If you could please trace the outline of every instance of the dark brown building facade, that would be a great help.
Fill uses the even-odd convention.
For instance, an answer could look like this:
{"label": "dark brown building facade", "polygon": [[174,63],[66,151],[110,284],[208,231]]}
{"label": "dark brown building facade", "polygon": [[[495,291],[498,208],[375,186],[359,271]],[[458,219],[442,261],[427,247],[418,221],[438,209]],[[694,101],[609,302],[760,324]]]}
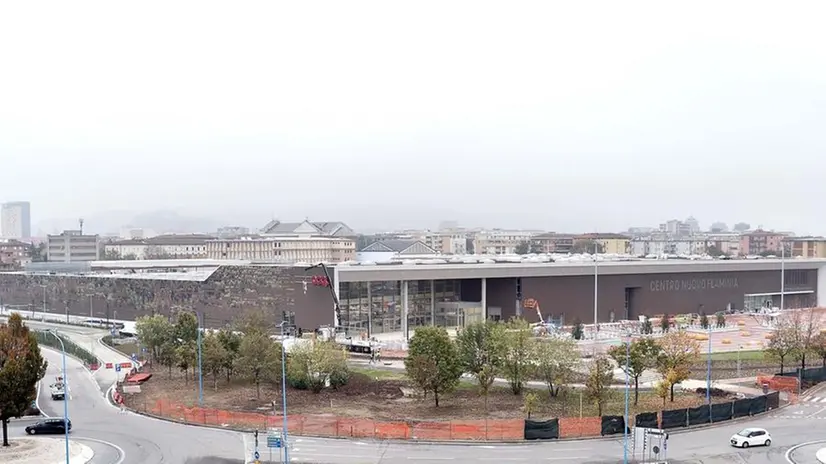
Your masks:
{"label": "dark brown building facade", "polygon": [[[623,319],[635,319],[641,315],[700,313],[710,314],[727,309],[758,309],[764,306],[780,306],[781,276],[780,271],[747,271],[737,272],[608,275],[598,277],[598,315],[601,322]],[[487,280],[487,306],[501,307],[503,318],[515,315],[518,300],[532,298],[538,301],[545,316],[563,317],[567,324],[578,318],[586,323],[594,320],[594,276],[547,277]],[[789,308],[811,307],[816,305],[817,270],[791,270],[785,272],[785,286],[784,307]],[[536,311],[524,311],[524,316],[534,322],[537,318]]]}
{"label": "dark brown building facade", "polygon": [[222,327],[250,310],[265,312],[275,324],[285,318],[293,325],[307,330],[333,323],[333,302],[329,288],[323,286],[321,270],[305,272],[303,268],[270,266],[221,266],[204,281],[86,276],[0,274],[0,304],[22,311],[42,311],[44,306],[51,312],[105,319],[134,320],[141,316],[155,314],[172,315],[178,308],[200,311],[204,314],[205,325],[209,327]]}

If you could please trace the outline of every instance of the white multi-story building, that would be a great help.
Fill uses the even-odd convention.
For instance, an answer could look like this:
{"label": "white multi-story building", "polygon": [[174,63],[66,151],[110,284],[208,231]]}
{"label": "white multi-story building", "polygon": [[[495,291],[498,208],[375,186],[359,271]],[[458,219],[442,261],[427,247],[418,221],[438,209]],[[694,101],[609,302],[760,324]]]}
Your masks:
{"label": "white multi-story building", "polygon": [[104,258],[115,259],[202,259],[207,257],[206,242],[216,237],[200,234],[168,234],[144,239],[120,240],[104,244]]}
{"label": "white multi-story building", "polygon": [[354,231],[342,222],[314,222],[306,221],[295,223],[286,223],[274,220],[261,229],[261,235],[211,240],[206,243],[207,259],[234,259],[281,263],[293,263],[298,262],[315,263],[319,262],[336,263],[355,260],[356,256],[355,250]]}
{"label": "white multi-story building", "polygon": [[529,242],[533,237],[543,233],[543,231],[537,230],[514,230],[492,229],[477,232],[473,238],[474,250],[475,254],[489,254],[493,255],[512,254],[516,254],[516,249],[521,243]]}
{"label": "white multi-story building", "polygon": [[320,262],[331,263],[338,263],[355,260],[355,243],[352,239],[314,236],[300,237],[272,237],[258,236],[256,237],[244,237],[233,239],[219,239],[206,241],[206,254],[208,259],[225,259],[280,263],[290,263],[303,262],[313,264]]}
{"label": "white multi-story building", "polygon": [[701,237],[675,237],[655,236],[653,237],[640,237],[632,239],[630,245],[630,254],[635,256],[658,255],[703,255],[708,251],[706,239]]}
{"label": "white multi-story building", "polygon": [[99,260],[101,248],[99,235],[88,235],[84,234],[79,230],[66,230],[58,235],[47,235],[46,249],[47,253],[47,260],[51,262],[76,262],[95,261]]}
{"label": "white multi-story building", "polygon": [[426,231],[415,235],[415,239],[420,241],[428,247],[442,254],[467,254],[467,234],[463,231],[445,231],[436,231],[438,232]]}
{"label": "white multi-story building", "polygon": [[0,237],[8,239],[27,239],[31,238],[31,227],[30,202],[19,201],[21,202],[9,202],[5,203],[0,206]]}

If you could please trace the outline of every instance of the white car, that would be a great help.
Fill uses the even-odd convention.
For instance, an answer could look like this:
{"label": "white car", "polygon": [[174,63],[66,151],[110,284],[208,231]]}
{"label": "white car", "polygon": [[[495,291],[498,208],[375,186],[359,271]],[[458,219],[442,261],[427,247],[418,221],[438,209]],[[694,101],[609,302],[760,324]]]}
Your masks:
{"label": "white car", "polygon": [[771,436],[767,430],[760,428],[747,428],[732,436],[730,440],[731,445],[735,447],[746,448],[753,446],[771,446]]}

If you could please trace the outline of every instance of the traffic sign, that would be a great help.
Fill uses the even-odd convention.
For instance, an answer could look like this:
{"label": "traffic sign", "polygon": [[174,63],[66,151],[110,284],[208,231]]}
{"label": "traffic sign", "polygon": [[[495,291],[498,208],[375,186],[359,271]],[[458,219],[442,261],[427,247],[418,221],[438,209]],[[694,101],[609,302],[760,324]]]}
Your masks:
{"label": "traffic sign", "polygon": [[115,365],[115,368],[116,372],[120,372],[121,370],[121,366],[122,365],[119,364]]}
{"label": "traffic sign", "polygon": [[255,451],[253,457],[254,455],[254,459],[256,460],[260,459],[260,455],[258,451]]}
{"label": "traffic sign", "polygon": [[136,353],[132,353],[131,357],[132,361],[137,362],[138,358]]}
{"label": "traffic sign", "polygon": [[282,446],[282,441],[281,437],[275,436],[268,436],[267,439],[267,447],[270,448],[281,448]]}

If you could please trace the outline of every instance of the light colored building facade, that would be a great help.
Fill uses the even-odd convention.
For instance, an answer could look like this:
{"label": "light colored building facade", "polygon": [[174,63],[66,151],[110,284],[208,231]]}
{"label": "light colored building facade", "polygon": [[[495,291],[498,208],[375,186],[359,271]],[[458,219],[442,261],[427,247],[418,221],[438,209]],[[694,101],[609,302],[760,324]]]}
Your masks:
{"label": "light colored building facade", "polygon": [[630,250],[630,237],[620,234],[589,233],[587,234],[581,234],[574,237],[574,247],[580,247],[587,248],[588,244],[597,243],[601,249],[601,252],[607,254],[627,254]]}
{"label": "light colored building facade", "polygon": [[82,262],[95,261],[99,260],[101,253],[101,244],[99,235],[92,235],[84,234],[79,230],[66,230],[62,233],[57,235],[48,235],[46,247],[47,255],[47,260],[51,262]]}
{"label": "light colored building facade", "polygon": [[786,248],[791,256],[795,257],[814,258],[822,258],[826,257],[826,237],[795,237],[786,240]]}
{"label": "light colored building facade", "polygon": [[30,202],[9,202],[5,203],[0,206],[0,237],[10,239],[27,239],[31,238],[31,227]]}
{"label": "light colored building facade", "polygon": [[218,259],[246,260],[277,263],[293,263],[297,262],[314,263],[322,262],[331,263],[340,263],[356,259],[355,232],[343,222],[312,222],[308,220],[290,223],[273,220],[262,228],[260,235],[211,240],[206,243],[207,258]]}
{"label": "light colored building facade", "polygon": [[12,239],[0,239],[0,269],[15,269],[32,261],[28,255],[28,246],[26,243]]}
{"label": "light colored building facade", "polygon": [[645,256],[654,255],[658,256],[669,255],[702,255],[706,253],[708,242],[702,237],[691,238],[685,237],[679,237],[652,236],[632,239],[629,245],[629,254],[636,256]]}
{"label": "light colored building facade", "polygon": [[246,260],[258,262],[285,263],[303,262],[312,264],[320,262],[331,263],[339,263],[355,260],[355,243],[352,239],[344,238],[311,236],[301,237],[270,237],[259,236],[255,237],[244,237],[233,239],[219,239],[206,241],[206,255],[207,259]]}
{"label": "light colored building facade", "polygon": [[121,259],[128,258],[141,260],[146,259],[201,259],[207,257],[207,241],[215,239],[214,236],[199,234],[168,234],[144,239],[114,241],[104,245],[104,256],[113,259]]}
{"label": "light colored building facade", "polygon": [[232,238],[236,238],[246,236],[248,236],[252,233],[248,227],[236,226],[226,226],[218,228],[216,236],[220,239]]}
{"label": "light colored building facade", "polygon": [[515,254],[518,246],[526,242],[530,242],[533,237],[542,234],[544,231],[536,230],[515,230],[491,229],[477,232],[474,236],[473,241],[475,254],[503,255],[504,254]]}
{"label": "light colored building facade", "polygon": [[757,230],[741,234],[740,243],[741,254],[746,255],[757,255],[769,253],[779,255],[781,254],[781,243],[787,238],[787,234],[771,231],[766,231],[758,228]]}
{"label": "light colored building facade", "polygon": [[531,240],[532,248],[537,251],[543,253],[571,253],[573,248],[575,235],[571,234],[560,234],[551,232],[534,236]]}

